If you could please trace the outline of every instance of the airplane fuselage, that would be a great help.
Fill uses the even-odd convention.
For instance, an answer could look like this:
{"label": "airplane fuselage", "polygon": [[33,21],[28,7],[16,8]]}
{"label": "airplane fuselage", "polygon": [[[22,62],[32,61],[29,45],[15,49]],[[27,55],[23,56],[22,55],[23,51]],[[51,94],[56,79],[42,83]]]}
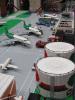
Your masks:
{"label": "airplane fuselage", "polygon": [[42,33],[39,29],[33,27],[29,27],[29,30],[34,33],[34,34],[39,36],[43,34]]}
{"label": "airplane fuselage", "polygon": [[48,17],[52,18],[50,17],[57,18],[57,15],[53,14],[55,15],[51,14],[53,15],[49,14],[44,14],[44,17]]}
{"label": "airplane fuselage", "polygon": [[8,65],[12,60],[11,58],[8,58],[1,67],[2,69],[6,70]]}
{"label": "airplane fuselage", "polygon": [[21,36],[15,35],[13,35],[14,39],[15,39],[20,42],[26,44],[30,45],[31,44],[29,40],[28,39]]}
{"label": "airplane fuselage", "polygon": [[12,59],[11,58],[7,58],[5,62],[2,64],[0,64],[0,68],[3,70],[12,69],[18,69],[18,66],[12,65],[11,63]]}
{"label": "airplane fuselage", "polygon": [[59,19],[57,15],[56,15],[44,14],[45,15],[41,16],[41,18],[50,19],[60,20]]}

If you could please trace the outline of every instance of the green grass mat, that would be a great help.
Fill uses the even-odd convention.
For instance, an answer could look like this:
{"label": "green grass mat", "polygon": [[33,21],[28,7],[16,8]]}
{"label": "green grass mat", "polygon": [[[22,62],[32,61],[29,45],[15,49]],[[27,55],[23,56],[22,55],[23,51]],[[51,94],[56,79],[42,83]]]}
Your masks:
{"label": "green grass mat", "polygon": [[6,22],[8,23],[4,24],[6,25],[0,26],[0,35],[2,35],[5,31],[5,27],[9,28],[8,29],[8,30],[15,26],[22,21],[15,19],[13,19]]}
{"label": "green grass mat", "polygon": [[[40,94],[40,91],[37,87],[34,92],[34,93],[39,94]],[[73,100],[73,98],[74,97],[70,96],[65,99],[66,100]],[[44,98],[45,97],[41,96],[40,100],[44,100]],[[50,98],[45,99],[48,100],[50,100]]]}
{"label": "green grass mat", "polygon": [[69,98],[68,96],[66,100],[73,100],[73,97],[71,95]]}
{"label": "green grass mat", "polygon": [[26,11],[28,12],[25,12],[17,16],[17,17],[22,18],[26,18],[30,16],[31,15],[30,12]]}
{"label": "green grass mat", "polygon": [[[0,26],[0,35],[2,35],[5,31],[5,27],[9,28],[8,29],[8,30],[15,26],[20,22],[22,21],[18,19],[13,19],[6,22],[8,23],[4,24],[6,25]],[[25,13],[20,14],[17,16],[15,17],[18,18],[26,18],[30,16],[31,14],[27,11],[23,12]],[[14,14],[13,14],[11,15],[16,15]]]}

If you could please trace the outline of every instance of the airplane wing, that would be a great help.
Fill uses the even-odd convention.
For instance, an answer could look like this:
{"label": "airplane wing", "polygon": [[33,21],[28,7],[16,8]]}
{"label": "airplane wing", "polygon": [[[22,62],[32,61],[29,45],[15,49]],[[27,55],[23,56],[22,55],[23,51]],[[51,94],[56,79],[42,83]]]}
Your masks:
{"label": "airplane wing", "polygon": [[18,66],[13,65],[9,64],[8,65],[6,68],[17,69],[18,69]]}
{"label": "airplane wing", "polygon": [[15,97],[15,100],[23,100],[23,97],[21,96],[17,97]]}
{"label": "airplane wing", "polygon": [[6,21],[5,20],[1,18],[0,21],[0,26],[6,24]]}
{"label": "airplane wing", "polygon": [[13,45],[15,41],[16,40],[10,39],[11,40],[7,39],[6,40],[0,41],[0,46],[6,46]]}
{"label": "airplane wing", "polygon": [[6,66],[5,68],[1,67],[4,65],[2,64],[0,64],[0,68],[3,70],[7,70]]}
{"label": "airplane wing", "polygon": [[6,24],[5,20],[4,22],[0,22],[0,26]]}
{"label": "airplane wing", "polygon": [[11,69],[18,69],[18,66],[13,65],[9,64],[8,65],[8,66],[3,68],[3,64],[0,64],[0,68],[3,70],[6,70],[10,68]]}

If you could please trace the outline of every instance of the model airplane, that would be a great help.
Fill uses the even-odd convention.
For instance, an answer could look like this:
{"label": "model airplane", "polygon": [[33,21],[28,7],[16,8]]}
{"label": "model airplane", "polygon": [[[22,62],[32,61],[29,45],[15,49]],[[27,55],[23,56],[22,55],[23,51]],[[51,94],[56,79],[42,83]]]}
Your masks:
{"label": "model airplane", "polygon": [[0,64],[0,68],[3,70],[6,70],[10,68],[13,69],[18,69],[18,67],[14,65],[12,65],[10,64],[12,60],[13,59],[9,58],[2,64]]}
{"label": "model airplane", "polygon": [[58,20],[59,19],[57,15],[55,14],[43,14],[42,18],[45,18],[54,19]]}
{"label": "model airplane", "polygon": [[5,22],[0,22],[0,26],[4,25],[5,24],[7,23]]}
{"label": "model airplane", "polygon": [[11,33],[10,34],[6,28],[6,32],[5,33],[8,38],[13,39],[14,39],[19,42],[27,45],[31,45],[31,43],[27,38],[17,35]]}
{"label": "model airplane", "polygon": [[24,20],[24,27],[25,29],[30,31],[30,33],[32,33],[38,36],[39,36],[43,35],[43,31],[37,27],[35,26],[36,27],[32,27],[30,24],[28,25],[27,26]]}
{"label": "model airplane", "polygon": [[24,96],[18,96],[20,97],[16,97],[13,99],[18,100],[24,100],[23,97]]}
{"label": "model airplane", "polygon": [[5,21],[1,19],[0,20],[0,26],[4,25],[5,23],[6,25],[6,21]]}

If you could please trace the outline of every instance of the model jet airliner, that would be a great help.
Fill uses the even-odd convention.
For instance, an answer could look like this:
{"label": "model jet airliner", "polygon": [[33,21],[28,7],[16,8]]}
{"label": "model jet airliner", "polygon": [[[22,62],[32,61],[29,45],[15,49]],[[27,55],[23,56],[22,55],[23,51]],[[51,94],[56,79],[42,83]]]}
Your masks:
{"label": "model jet airliner", "polygon": [[0,26],[4,25],[5,24],[7,23],[5,22],[1,22],[0,20]]}
{"label": "model jet airliner", "polygon": [[18,96],[20,97],[16,97],[13,99],[18,100],[24,100],[23,97],[24,96]]}
{"label": "model jet airliner", "polygon": [[7,22],[2,19],[0,19],[0,26],[5,25],[3,24],[7,24],[5,23]]}
{"label": "model jet airliner", "polygon": [[9,33],[7,29],[6,28],[6,33],[5,31],[6,36],[10,39],[16,39],[13,41],[17,41],[26,45],[31,45],[31,42],[26,38],[18,35],[12,34],[14,33]]}
{"label": "model jet airliner", "polygon": [[30,31],[30,33],[34,33],[32,34],[39,36],[43,35],[43,31],[36,26],[34,27],[31,26],[31,24],[27,25],[26,25],[25,21],[23,21],[24,25],[24,27],[25,29]]}
{"label": "model jet airliner", "polygon": [[42,14],[44,15],[40,18],[45,18],[54,19],[58,20],[59,19],[57,15],[53,14]]}
{"label": "model jet airliner", "polygon": [[0,64],[0,68],[3,70],[12,69],[18,69],[18,67],[14,65],[12,65],[10,64],[12,60],[13,59],[10,58],[6,59],[6,61],[2,64]]}

